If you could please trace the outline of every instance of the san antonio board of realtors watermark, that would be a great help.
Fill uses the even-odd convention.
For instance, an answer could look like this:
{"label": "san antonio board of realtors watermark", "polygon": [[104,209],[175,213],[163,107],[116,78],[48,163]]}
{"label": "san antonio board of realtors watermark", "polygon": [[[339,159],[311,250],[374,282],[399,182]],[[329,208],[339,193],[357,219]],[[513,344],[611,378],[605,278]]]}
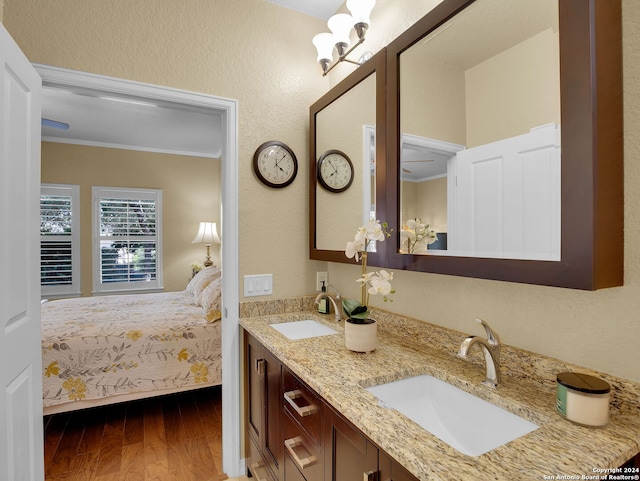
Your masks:
{"label": "san antonio board of realtors watermark", "polygon": [[561,480],[585,480],[630,481],[636,481],[640,480],[640,468],[636,467],[622,467],[620,468],[593,468],[589,474],[572,475],[556,474],[543,475],[542,479],[547,480],[552,480],[556,481]]}

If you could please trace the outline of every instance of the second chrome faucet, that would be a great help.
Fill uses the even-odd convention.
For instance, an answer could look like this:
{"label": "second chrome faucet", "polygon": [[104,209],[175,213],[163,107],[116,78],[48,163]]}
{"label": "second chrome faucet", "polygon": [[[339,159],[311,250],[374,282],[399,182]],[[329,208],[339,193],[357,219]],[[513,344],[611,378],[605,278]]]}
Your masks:
{"label": "second chrome faucet", "polygon": [[315,299],[314,304],[318,305],[323,297],[328,299],[331,305],[333,305],[335,316],[335,321],[338,322],[341,320],[342,302],[341,296],[339,291],[333,286],[329,285],[328,287],[332,288],[336,291],[336,295],[333,295],[327,292],[323,292],[319,293]]}
{"label": "second chrome faucet", "polygon": [[480,319],[475,320],[484,327],[487,335],[487,339],[476,336],[469,336],[463,341],[459,349],[457,356],[466,360],[469,351],[472,346],[477,344],[481,350],[483,354],[486,366],[486,378],[484,383],[496,388],[501,381],[500,360],[501,345],[499,336],[491,328],[486,322]]}

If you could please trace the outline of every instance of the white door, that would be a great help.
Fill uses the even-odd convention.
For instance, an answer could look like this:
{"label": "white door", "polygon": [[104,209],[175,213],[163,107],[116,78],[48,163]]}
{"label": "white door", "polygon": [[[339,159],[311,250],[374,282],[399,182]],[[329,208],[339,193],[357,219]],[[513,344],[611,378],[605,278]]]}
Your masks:
{"label": "white door", "polygon": [[458,152],[456,162],[457,176],[454,249],[457,255],[467,255],[521,259],[560,260],[560,131],[556,123],[534,128],[529,133],[471,148]]}
{"label": "white door", "polygon": [[40,481],[44,479],[40,332],[39,229],[40,143],[41,79],[2,25],[0,25],[0,60],[2,67],[0,82],[0,311],[0,441],[0,481]]}

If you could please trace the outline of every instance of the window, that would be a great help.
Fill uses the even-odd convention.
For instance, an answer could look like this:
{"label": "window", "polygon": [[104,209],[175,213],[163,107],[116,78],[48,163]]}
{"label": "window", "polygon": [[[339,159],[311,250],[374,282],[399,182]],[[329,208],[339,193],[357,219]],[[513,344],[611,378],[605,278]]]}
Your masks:
{"label": "window", "polygon": [[41,296],[46,297],[68,297],[80,295],[79,215],[79,185],[41,184],[40,208],[41,262]]}
{"label": "window", "polygon": [[93,218],[94,274],[94,293],[113,293],[119,291],[131,291],[161,289],[162,285],[161,216],[161,190],[101,187],[93,187],[94,214]]}

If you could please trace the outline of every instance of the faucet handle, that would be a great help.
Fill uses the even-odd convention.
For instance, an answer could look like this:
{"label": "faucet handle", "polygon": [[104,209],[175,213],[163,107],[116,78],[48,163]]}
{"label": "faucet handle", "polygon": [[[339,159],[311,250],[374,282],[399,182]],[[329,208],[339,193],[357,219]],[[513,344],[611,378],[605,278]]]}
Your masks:
{"label": "faucet handle", "polygon": [[480,319],[475,319],[476,322],[482,325],[485,329],[487,335],[487,339],[490,344],[497,347],[501,345],[500,339],[498,335],[484,320]]}

